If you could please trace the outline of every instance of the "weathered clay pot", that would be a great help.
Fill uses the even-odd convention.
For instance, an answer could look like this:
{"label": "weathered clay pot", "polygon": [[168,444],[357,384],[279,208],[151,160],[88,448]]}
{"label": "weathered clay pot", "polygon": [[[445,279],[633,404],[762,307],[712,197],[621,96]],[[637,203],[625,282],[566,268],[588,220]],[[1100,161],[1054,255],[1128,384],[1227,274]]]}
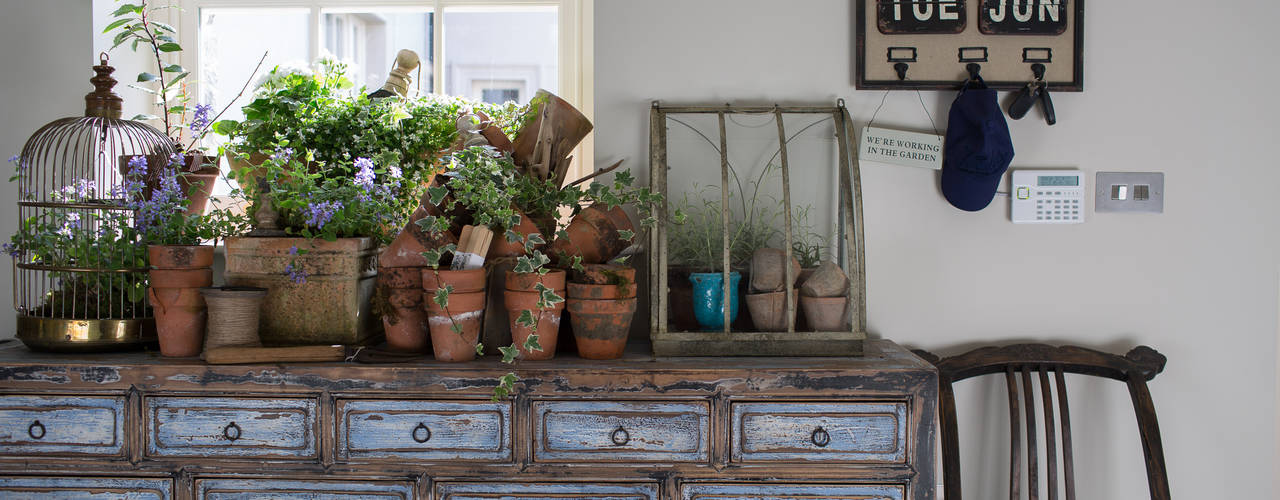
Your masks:
{"label": "weathered clay pot", "polygon": [[466,293],[484,290],[486,281],[484,268],[480,268],[468,270],[456,270],[442,269],[438,270],[426,268],[420,270],[421,282],[421,290],[426,291],[434,291],[444,285],[453,285],[453,293]]}
{"label": "weathered clay pot", "polygon": [[536,273],[518,273],[511,271],[506,273],[505,289],[513,291],[523,291],[532,292],[537,290],[536,285],[540,282],[547,288],[559,291],[564,290],[566,285],[566,272],[562,270],[552,270],[543,276]]}
{"label": "weathered clay pot", "polygon": [[[593,127],[591,123],[584,115],[565,100],[545,90],[539,89],[530,102],[530,113],[534,113],[534,118],[518,131],[513,143],[513,160],[516,165],[528,166],[541,161],[541,158],[533,158],[533,154],[539,138],[539,131],[544,126],[550,126],[548,137],[552,138],[553,161],[568,155],[590,132]],[[544,125],[542,121],[541,112],[544,106],[550,106],[549,115],[552,123]]]}
{"label": "weathered clay pot", "polygon": [[[755,326],[759,331],[778,332],[786,332],[788,317],[785,310],[786,306],[784,299],[786,292],[771,292],[769,293],[747,294],[745,297],[748,310]],[[797,310],[796,293],[793,289],[791,304],[791,317],[795,317]]]}
{"label": "weathered clay pot", "polygon": [[574,299],[599,300],[609,300],[628,299],[635,298],[636,294],[636,288],[634,284],[623,286],[623,285],[567,283],[567,298]]}
{"label": "weathered clay pot", "polygon": [[602,205],[593,205],[584,209],[573,219],[565,230],[569,239],[557,238],[550,247],[550,254],[554,259],[562,254],[569,257],[581,256],[583,264],[596,264],[603,263],[616,256],[632,244],[621,237],[619,230],[634,231],[634,227],[622,207],[608,208]]}
{"label": "weathered clay pot", "polygon": [[[436,360],[451,362],[475,360],[486,295],[482,290],[477,292],[450,293],[447,307],[440,307],[433,299],[435,293],[423,292],[422,300],[427,310],[432,349]],[[461,327],[461,334],[452,330],[455,324]]]}
{"label": "weathered clay pot", "polygon": [[567,308],[579,356],[586,359],[616,359],[622,356],[626,345],[631,323],[637,307],[637,299],[633,298],[616,300],[587,300],[571,298],[567,300]]}
{"label": "weathered clay pot", "polygon": [[208,306],[208,314],[209,318],[204,347],[208,349],[225,346],[260,346],[261,342],[258,331],[260,314],[262,301],[268,292],[263,288],[239,287],[214,287],[200,289]]}
{"label": "weathered clay pot", "polygon": [[[190,201],[186,210],[186,214],[203,214],[220,172],[216,157],[192,154],[185,154],[183,158],[183,163],[180,170],[183,174],[178,180],[181,191]],[[162,155],[147,155],[148,173],[143,179],[144,185],[143,197],[150,198],[153,191],[159,187],[161,174],[169,165],[169,157]],[[122,156],[118,158],[120,175],[129,176],[132,169],[127,165],[133,156]]]}
{"label": "weathered clay pot", "polygon": [[212,285],[212,274],[213,246],[150,245],[147,250],[152,267],[149,276],[148,299],[153,307],[162,356],[189,357],[199,355],[203,346],[207,314],[205,302],[198,289]]}
{"label": "weathered clay pot", "polygon": [[772,248],[761,248],[754,252],[750,261],[750,292],[771,292],[782,291],[785,287],[786,279],[786,261],[790,261],[792,276],[793,278],[799,275],[801,270],[798,260],[783,250]]}
{"label": "weathered clay pot", "polygon": [[[559,302],[546,309],[538,309],[539,293],[507,290],[504,293],[505,304],[510,321],[513,342],[519,347],[519,359],[542,360],[551,359],[555,354],[562,311],[565,307],[565,302]],[[517,324],[517,320],[523,310],[531,310],[537,321],[536,327],[532,328]],[[525,350],[524,345],[529,336],[538,335],[538,342],[543,349],[540,351]],[[558,290],[557,294],[562,294],[564,290]]]}
{"label": "weathered clay pot", "polygon": [[442,247],[448,244],[457,243],[457,237],[451,230],[435,235],[424,232],[416,222],[429,215],[434,216],[439,216],[443,215],[439,208],[429,202],[429,194],[424,194],[417,208],[412,214],[401,231],[379,257],[379,266],[384,267],[426,267],[428,263],[421,253],[429,249]]}
{"label": "weathered clay pot", "polygon": [[393,350],[412,352],[423,352],[427,349],[428,328],[425,310],[422,305],[423,296],[421,270],[417,268],[381,268],[377,279],[379,286],[392,312],[383,316],[382,320],[387,344]]}
{"label": "weathered clay pot", "polygon": [[[517,242],[512,242],[508,241],[504,234],[499,234],[495,232],[492,242],[486,256],[486,260],[489,261],[500,258],[521,256],[525,254],[525,250],[523,241]],[[533,220],[518,210],[520,217],[520,224],[511,229],[525,238],[529,237],[528,235],[541,232],[535,224]],[[534,247],[537,248],[541,247],[541,245]]]}
{"label": "weathered clay pot", "polygon": [[845,331],[848,327],[845,318],[846,309],[848,302],[847,297],[810,297],[801,295],[800,300],[800,305],[809,326],[816,331],[823,332]]}
{"label": "weathered clay pot", "polygon": [[586,284],[610,285],[635,284],[636,269],[630,266],[611,264],[585,264],[583,271],[574,273],[574,281]]}

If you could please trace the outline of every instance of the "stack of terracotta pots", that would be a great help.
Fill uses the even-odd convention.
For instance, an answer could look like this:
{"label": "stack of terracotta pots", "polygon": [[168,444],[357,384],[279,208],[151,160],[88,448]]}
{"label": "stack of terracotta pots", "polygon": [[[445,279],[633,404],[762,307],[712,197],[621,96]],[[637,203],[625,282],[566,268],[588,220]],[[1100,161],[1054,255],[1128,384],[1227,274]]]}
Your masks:
{"label": "stack of terracotta pots", "polygon": [[625,349],[632,320],[637,307],[635,269],[626,266],[597,264],[587,266],[567,287],[567,309],[580,357],[587,359],[616,359],[622,357]]}
{"label": "stack of terracotta pots", "polygon": [[[486,278],[484,268],[465,270],[439,270],[427,268],[421,270],[422,303],[426,309],[432,347],[435,358],[442,361],[469,361],[476,357],[476,346],[479,338],[486,300],[485,284]],[[439,289],[446,286],[452,286],[446,305],[442,306],[435,300]]]}
{"label": "stack of terracotta pots", "polygon": [[425,352],[427,345],[427,319],[426,310],[423,305],[422,269],[414,267],[380,268],[377,280],[379,294],[386,302],[387,307],[382,318],[387,344],[393,350],[408,352]]}
{"label": "stack of terracotta pots", "polygon": [[826,332],[843,331],[848,328],[848,298],[847,294],[849,283],[847,275],[840,267],[830,261],[822,263],[800,286],[800,304],[808,323],[815,331]]}
{"label": "stack of terracotta pots", "polygon": [[746,295],[747,307],[754,325],[759,331],[783,332],[788,330],[788,321],[793,321],[797,309],[795,289],[791,290],[789,310],[784,298],[787,294],[786,277],[788,260],[791,267],[791,275],[793,279],[799,277],[801,271],[799,261],[783,250],[770,248],[756,250],[751,259],[750,282],[751,293]]}
{"label": "stack of terracotta pots", "polygon": [[206,303],[200,292],[201,288],[212,286],[213,246],[152,245],[147,247],[151,269],[147,294],[154,311],[161,355],[175,357],[190,357],[199,355],[202,351],[207,317]]}
{"label": "stack of terracotta pots", "polygon": [[[542,360],[551,359],[555,354],[562,311],[565,307],[565,302],[561,301],[544,308],[539,308],[540,296],[537,285],[541,283],[544,287],[552,290],[561,297],[565,296],[566,274],[564,270],[553,270],[544,275],[536,273],[517,273],[510,270],[506,275],[504,297],[511,328],[512,340],[519,348],[519,359]],[[537,324],[532,328],[518,323],[521,312],[531,311]],[[525,343],[531,335],[537,335],[541,350],[525,349]]]}

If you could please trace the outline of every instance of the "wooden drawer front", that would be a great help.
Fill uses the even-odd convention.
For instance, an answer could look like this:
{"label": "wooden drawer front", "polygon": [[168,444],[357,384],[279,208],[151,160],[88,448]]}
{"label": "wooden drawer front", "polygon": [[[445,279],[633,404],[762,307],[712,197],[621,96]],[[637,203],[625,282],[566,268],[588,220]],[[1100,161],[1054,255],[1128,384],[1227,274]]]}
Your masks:
{"label": "wooden drawer front", "polygon": [[197,479],[196,484],[197,499],[204,500],[409,500],[413,498],[413,486],[408,483],[387,481],[343,480],[323,480],[307,481],[303,480],[241,479]]}
{"label": "wooden drawer front", "polygon": [[904,500],[904,489],[900,485],[793,485],[763,484],[684,484],[681,489],[683,500],[781,500],[785,499],[808,500],[822,499],[839,500]]}
{"label": "wooden drawer front", "polygon": [[343,458],[413,458],[437,460],[510,461],[512,457],[511,434],[511,408],[508,403],[367,400],[349,400],[338,402],[339,425],[338,436],[339,456]]}
{"label": "wooden drawer front", "polygon": [[0,455],[121,455],[123,443],[123,397],[76,397],[0,396]]}
{"label": "wooden drawer front", "polygon": [[540,401],[534,403],[535,421],[535,461],[552,462],[580,461],[601,462],[708,462],[708,405],[704,402],[660,403],[630,402],[558,402]]}
{"label": "wooden drawer front", "polygon": [[605,484],[577,483],[437,483],[434,499],[439,500],[567,500],[580,499],[603,500],[652,500],[657,498],[657,485],[648,483],[627,483]]}
{"label": "wooden drawer front", "polygon": [[172,485],[169,479],[78,478],[62,477],[0,477],[0,498],[15,498],[40,500],[170,500]]}
{"label": "wooden drawer front", "polygon": [[732,460],[736,462],[801,461],[850,462],[904,462],[906,457],[906,404],[901,402],[877,403],[763,403],[733,403],[732,408]]}
{"label": "wooden drawer front", "polygon": [[147,451],[151,456],[207,456],[309,458],[316,457],[317,402],[311,399],[274,398],[270,399],[220,398],[155,397],[147,399],[148,430]]}

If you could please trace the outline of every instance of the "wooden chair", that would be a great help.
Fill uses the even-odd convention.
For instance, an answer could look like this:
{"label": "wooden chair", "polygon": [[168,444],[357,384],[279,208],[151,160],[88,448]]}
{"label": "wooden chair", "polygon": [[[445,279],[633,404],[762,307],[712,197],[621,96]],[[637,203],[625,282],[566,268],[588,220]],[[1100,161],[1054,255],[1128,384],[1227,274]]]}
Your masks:
{"label": "wooden chair", "polygon": [[[1123,357],[1080,347],[1022,344],[1002,347],[988,347],[941,359],[925,351],[913,351],[935,365],[939,372],[939,413],[945,499],[961,500],[960,460],[955,401],[952,386],[954,382],[982,375],[1003,373],[1007,384],[1011,427],[1010,500],[1020,500],[1022,443],[1020,420],[1025,414],[1026,446],[1029,500],[1038,500],[1038,467],[1034,373],[1038,374],[1041,402],[1044,413],[1048,500],[1058,500],[1058,447],[1055,430],[1055,404],[1049,388],[1049,373],[1056,379],[1057,407],[1061,429],[1061,456],[1066,500],[1075,500],[1075,489],[1070,421],[1064,374],[1069,373],[1104,377],[1127,383],[1136,414],[1145,458],[1151,500],[1166,500],[1170,498],[1166,469],[1155,410],[1146,383],[1163,370],[1167,358],[1148,346],[1138,346]],[[1022,381],[1023,394],[1019,395],[1018,378]]]}

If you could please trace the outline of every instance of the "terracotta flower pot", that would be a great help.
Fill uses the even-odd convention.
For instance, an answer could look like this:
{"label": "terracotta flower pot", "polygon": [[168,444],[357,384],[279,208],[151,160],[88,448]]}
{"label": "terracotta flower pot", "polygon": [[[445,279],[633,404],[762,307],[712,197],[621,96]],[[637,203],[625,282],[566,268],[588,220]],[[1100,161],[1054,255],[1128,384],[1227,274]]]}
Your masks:
{"label": "terracotta flower pot", "polygon": [[634,284],[624,286],[623,285],[567,283],[567,288],[568,298],[573,299],[600,300],[607,300],[630,299],[636,297],[636,288]]}
{"label": "terracotta flower pot", "polygon": [[[569,154],[590,132],[593,127],[590,121],[584,115],[565,100],[540,88],[530,102],[530,113],[534,113],[532,120],[517,131],[513,144],[513,159],[516,165],[527,166],[542,160],[533,156],[539,137],[539,132],[544,125],[550,127],[548,136],[554,140],[551,151],[560,153],[562,157]],[[545,106],[551,106],[549,113],[551,123],[543,125],[541,112]]]}
{"label": "terracotta flower pot", "polygon": [[801,308],[810,327],[816,331],[825,332],[843,331],[848,328],[845,318],[846,309],[848,301],[847,297],[816,297],[800,296],[800,302]]}
{"label": "terracotta flower pot", "polygon": [[566,272],[562,270],[552,270],[543,276],[536,273],[517,273],[513,271],[506,272],[505,289],[513,291],[523,291],[532,292],[537,290],[536,285],[541,282],[546,287],[555,290],[564,290],[566,285]]}
{"label": "terracotta flower pot", "polygon": [[583,264],[599,264],[615,257],[629,246],[631,242],[622,238],[619,231],[623,230],[634,231],[634,227],[622,207],[607,208],[601,205],[593,205],[584,209],[573,219],[565,230],[569,239],[557,238],[550,247],[550,253],[553,258],[557,257],[562,253],[567,256],[581,256]]}
{"label": "terracotta flower pot", "polygon": [[424,232],[415,222],[429,215],[434,216],[443,216],[443,212],[436,206],[430,203],[429,194],[424,193],[417,208],[412,214],[401,231],[379,257],[379,266],[395,268],[408,267],[425,267],[428,261],[420,254],[430,248],[438,248],[449,244],[458,242],[454,232],[448,231],[435,235]]}
{"label": "terracotta flower pot", "polygon": [[262,344],[259,334],[259,319],[263,300],[267,294],[267,289],[254,287],[214,287],[200,289],[208,306],[208,326],[205,338],[205,349],[226,346],[257,346]]}
{"label": "terracotta flower pot", "polygon": [[150,245],[147,250],[149,259],[153,268],[149,275],[148,299],[153,307],[162,356],[190,357],[199,355],[203,347],[207,314],[205,302],[198,289],[212,285],[213,246]]}
{"label": "terracotta flower pot", "polygon": [[[423,303],[428,313],[428,321],[433,352],[437,360],[451,362],[467,361],[475,359],[476,355],[475,347],[478,342],[486,295],[484,291],[455,293],[449,294],[448,307],[440,307],[433,299],[435,293],[423,292]],[[455,324],[461,327],[461,333],[455,332],[453,328]]]}
{"label": "terracotta flower pot", "polygon": [[423,267],[420,272],[422,291],[433,291],[440,288],[442,284],[453,285],[453,293],[467,293],[485,290],[485,269],[481,268],[466,270],[455,270],[443,269],[437,270]]}
{"label": "terracotta flower pot", "polygon": [[[778,332],[785,332],[787,328],[788,317],[786,313],[786,305],[784,299],[786,292],[772,292],[768,293],[748,294],[745,297],[748,310],[756,329],[761,331]],[[790,316],[795,317],[797,312],[796,293],[793,289],[791,304]]]}
{"label": "terracotta flower pot", "polygon": [[[504,294],[505,304],[510,322],[513,342],[519,347],[519,359],[544,360],[551,359],[555,353],[562,311],[565,307],[565,302],[559,302],[548,308],[542,309],[538,308],[539,292],[529,292],[506,290]],[[518,324],[517,320],[524,310],[532,311],[537,321],[536,327],[531,328]],[[529,336],[537,334],[542,351],[527,350],[523,347]],[[563,289],[556,292],[563,293]]]}
{"label": "terracotta flower pot", "polygon": [[637,307],[637,299],[633,298],[616,300],[587,300],[571,298],[567,302],[567,310],[580,357],[587,359],[616,359],[622,356],[626,345],[631,323]]}
{"label": "terracotta flower pot", "polygon": [[[183,174],[178,180],[181,191],[190,201],[185,213],[192,214],[203,214],[220,172],[216,157],[205,156],[200,154],[185,154],[180,169]],[[159,187],[161,175],[164,169],[168,168],[169,160],[165,155],[147,155],[148,170],[143,179],[144,185],[143,196],[149,198],[154,190]],[[129,176],[132,170],[127,163],[134,157],[130,156],[122,156],[118,158],[120,175]]]}
{"label": "terracotta flower pot", "polygon": [[411,352],[424,352],[427,347],[428,329],[426,311],[423,307],[422,273],[420,268],[381,268],[377,279],[379,286],[392,311],[390,315],[384,315],[382,319],[387,343],[392,350]]}
{"label": "terracotta flower pot", "polygon": [[[516,257],[524,254],[525,250],[523,240],[519,242],[512,242],[508,241],[504,234],[499,234],[495,232],[491,245],[486,256],[486,260],[492,260],[507,257]],[[515,227],[511,229],[526,239],[530,234],[538,233],[541,234],[541,232],[533,220],[517,209],[517,212],[520,216],[520,223]]]}
{"label": "terracotta flower pot", "polygon": [[635,283],[636,275],[636,269],[630,266],[613,264],[585,264],[582,271],[574,273],[574,281],[585,284],[612,285]]}

